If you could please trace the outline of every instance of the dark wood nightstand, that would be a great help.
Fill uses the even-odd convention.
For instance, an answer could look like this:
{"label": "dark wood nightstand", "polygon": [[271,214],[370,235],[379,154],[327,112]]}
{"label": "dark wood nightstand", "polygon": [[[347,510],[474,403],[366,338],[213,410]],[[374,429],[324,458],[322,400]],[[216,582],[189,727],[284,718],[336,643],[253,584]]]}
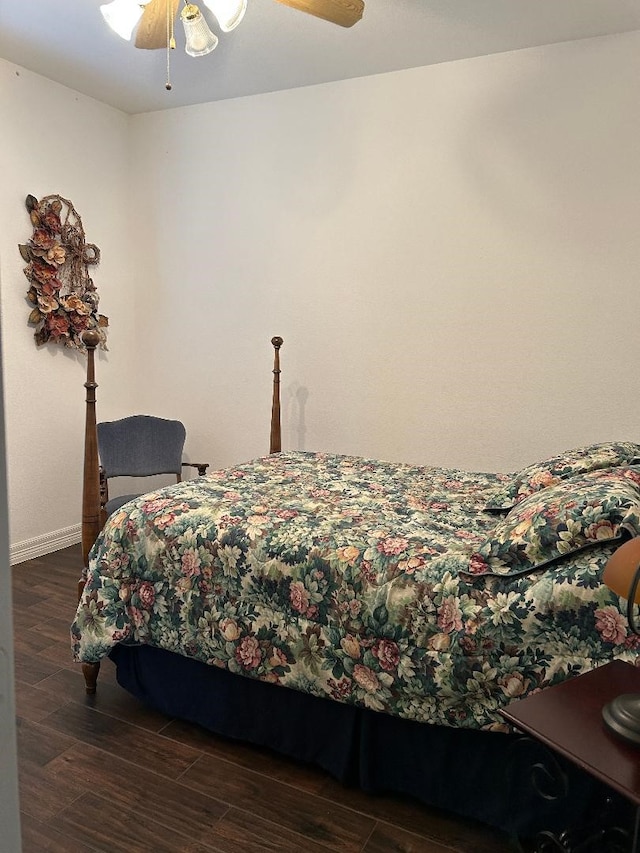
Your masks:
{"label": "dark wood nightstand", "polygon": [[[614,661],[590,672],[512,703],[500,712],[505,719],[519,730],[529,735],[620,794],[636,806],[636,816],[640,815],[640,748],[620,739],[606,729],[602,719],[602,708],[610,700],[623,693],[640,693],[640,669],[621,661]],[[638,829],[639,823],[637,818],[631,850],[635,853],[639,850]]]}

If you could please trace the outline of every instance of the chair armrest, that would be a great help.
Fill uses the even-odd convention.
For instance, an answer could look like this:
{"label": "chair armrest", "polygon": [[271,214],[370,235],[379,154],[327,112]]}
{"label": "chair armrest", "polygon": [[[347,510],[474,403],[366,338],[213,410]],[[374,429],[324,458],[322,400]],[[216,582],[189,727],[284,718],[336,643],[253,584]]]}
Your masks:
{"label": "chair armrest", "polygon": [[192,467],[197,468],[199,477],[206,474],[206,470],[209,466],[209,463],[200,463],[182,462],[182,467]]}

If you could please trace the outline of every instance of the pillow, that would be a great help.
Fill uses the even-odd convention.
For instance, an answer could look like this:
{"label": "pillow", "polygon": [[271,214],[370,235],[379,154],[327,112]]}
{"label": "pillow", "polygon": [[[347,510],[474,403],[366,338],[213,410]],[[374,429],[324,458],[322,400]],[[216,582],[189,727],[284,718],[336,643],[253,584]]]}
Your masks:
{"label": "pillow", "polygon": [[462,574],[477,575],[518,576],[546,566],[586,548],[620,540],[628,534],[632,536],[640,535],[640,466],[620,468],[600,469],[562,482],[525,498],[504,517],[471,556],[467,569]]}
{"label": "pillow", "polygon": [[632,442],[607,442],[587,446],[568,451],[544,461],[532,464],[514,475],[511,481],[493,494],[485,507],[486,511],[495,511],[508,510],[532,494],[574,476],[595,470],[640,463],[640,445]]}

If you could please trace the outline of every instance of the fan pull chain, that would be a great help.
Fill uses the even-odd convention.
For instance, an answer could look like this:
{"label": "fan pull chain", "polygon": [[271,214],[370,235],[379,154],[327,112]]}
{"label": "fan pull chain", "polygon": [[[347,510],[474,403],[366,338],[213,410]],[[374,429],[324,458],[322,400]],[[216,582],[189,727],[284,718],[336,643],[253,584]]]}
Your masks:
{"label": "fan pull chain", "polygon": [[174,34],[174,24],[171,6],[171,2],[167,2],[166,7],[167,42],[166,54],[167,66],[166,64],[167,76],[165,87],[169,92],[172,88],[170,77],[170,60],[171,50],[175,49],[176,46]]}

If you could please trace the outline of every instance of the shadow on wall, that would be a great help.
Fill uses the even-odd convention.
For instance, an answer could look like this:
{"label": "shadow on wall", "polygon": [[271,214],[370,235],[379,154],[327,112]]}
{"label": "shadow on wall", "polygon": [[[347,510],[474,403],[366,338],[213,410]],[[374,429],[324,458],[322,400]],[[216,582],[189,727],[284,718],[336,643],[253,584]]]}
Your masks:
{"label": "shadow on wall", "polygon": [[306,430],[306,405],[309,394],[308,389],[296,382],[292,382],[286,389],[286,398],[284,402],[285,415],[284,420],[291,445],[282,449],[305,451]]}

